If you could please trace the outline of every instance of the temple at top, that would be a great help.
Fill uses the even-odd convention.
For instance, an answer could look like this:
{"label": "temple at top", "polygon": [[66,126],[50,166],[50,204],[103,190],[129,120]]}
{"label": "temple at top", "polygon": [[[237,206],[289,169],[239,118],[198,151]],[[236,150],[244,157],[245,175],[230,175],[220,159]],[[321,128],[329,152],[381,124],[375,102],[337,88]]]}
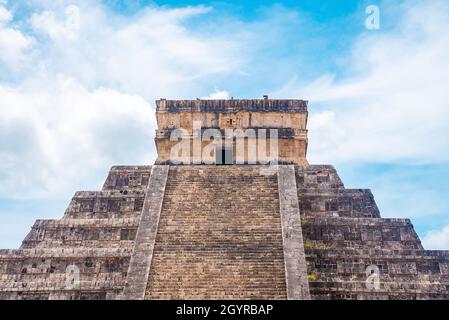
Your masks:
{"label": "temple at top", "polygon": [[282,163],[308,164],[306,157],[308,141],[306,128],[308,115],[307,106],[308,102],[303,100],[292,100],[270,99],[266,96],[262,99],[200,100],[171,100],[161,99],[156,102],[157,108],[156,112],[158,127],[155,138],[158,153],[157,164],[175,164],[179,162],[187,164],[264,164],[268,161]]}

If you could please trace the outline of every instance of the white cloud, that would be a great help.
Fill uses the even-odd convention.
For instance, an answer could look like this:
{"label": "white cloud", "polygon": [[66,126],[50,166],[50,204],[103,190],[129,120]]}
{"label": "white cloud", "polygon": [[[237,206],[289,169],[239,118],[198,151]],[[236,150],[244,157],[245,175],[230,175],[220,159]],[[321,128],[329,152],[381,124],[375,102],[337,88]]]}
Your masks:
{"label": "white cloud", "polygon": [[449,5],[445,2],[418,2],[416,6],[404,7],[396,29],[380,32],[368,31],[361,36],[354,47],[352,55],[346,62],[346,69],[353,74],[348,77],[336,79],[333,75],[326,75],[307,85],[300,84],[297,79],[293,79],[274,95],[279,96],[304,96],[311,101],[310,106],[311,115],[309,124],[310,134],[309,159],[313,162],[386,162],[443,163],[449,161],[449,102],[449,59]]}
{"label": "white cloud", "polygon": [[2,65],[11,70],[17,68],[25,61],[26,57],[25,50],[29,49],[33,42],[33,38],[25,35],[20,31],[10,27],[8,25],[12,18],[12,14],[0,3],[0,68]]}
{"label": "white cloud", "polygon": [[428,250],[447,250],[448,247],[449,249],[449,225],[442,227],[442,229],[438,230],[433,230],[428,233],[423,239],[422,242],[423,242],[423,246]]}
{"label": "white cloud", "polygon": [[0,4],[0,25],[6,22],[9,22],[12,18],[12,14],[3,6],[2,5],[1,1]]}
{"label": "white cloud", "polygon": [[[56,197],[73,192],[74,185],[98,179],[98,173],[104,175],[108,164],[113,164],[117,159],[123,162],[132,161],[139,163],[154,160],[151,155],[152,147],[152,137],[155,126],[154,111],[149,104],[140,97],[122,93],[115,90],[100,88],[93,91],[87,90],[75,80],[61,76],[53,78],[39,79],[20,88],[10,88],[0,87],[0,105],[9,107],[0,109],[0,126],[2,130],[2,137],[0,141],[0,194],[10,197],[31,198],[51,195]],[[39,83],[44,83],[50,86],[43,92]]]}
{"label": "white cloud", "polygon": [[213,99],[211,100],[218,99],[216,100],[225,99],[230,99],[231,97],[230,93],[228,91],[224,90],[215,90],[215,91],[207,96],[201,97],[201,99]]}
{"label": "white cloud", "polygon": [[[88,6],[83,2],[69,10],[65,6],[33,14],[30,23],[37,36],[46,35],[51,39],[42,38],[36,51],[41,66],[49,73],[63,73],[78,80],[83,84],[93,88],[99,84],[122,89],[128,92],[135,93],[152,100],[160,97],[179,96],[188,96],[200,90],[198,81],[212,75],[229,73],[238,68],[241,62],[238,41],[231,41],[225,37],[210,36],[206,30],[193,31],[185,26],[188,20],[209,12],[210,8],[200,6],[171,9],[163,9],[156,7],[149,7],[133,17],[123,17],[109,11],[98,2],[90,2]],[[75,19],[68,17],[76,12]],[[78,23],[67,23],[77,19]]]}
{"label": "white cloud", "polygon": [[81,21],[80,20],[80,8],[74,5],[71,5],[66,7],[64,11],[64,15],[60,18],[56,16],[55,12],[51,11],[45,11],[41,13],[37,14],[33,14],[31,18],[31,24],[35,30],[43,33],[48,35],[54,40],[61,39],[65,39],[73,41],[78,40]]}

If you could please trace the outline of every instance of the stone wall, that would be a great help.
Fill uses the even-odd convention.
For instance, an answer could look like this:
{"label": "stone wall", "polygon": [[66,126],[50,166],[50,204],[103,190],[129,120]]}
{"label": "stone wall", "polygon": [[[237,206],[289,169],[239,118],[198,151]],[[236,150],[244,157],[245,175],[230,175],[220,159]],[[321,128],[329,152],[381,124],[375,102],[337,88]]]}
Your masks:
{"label": "stone wall", "polygon": [[[19,250],[0,250],[0,299],[115,299],[123,290],[136,235],[151,170],[150,166],[142,167],[112,167],[102,191],[87,191],[77,192],[72,199],[62,219],[58,220],[38,220],[32,227]],[[79,287],[68,286],[66,282],[70,276],[66,271],[73,266],[79,270]]]}
{"label": "stone wall", "polygon": [[[296,166],[298,196],[302,214],[302,226],[309,279],[310,292],[313,299],[448,299],[449,279],[447,268],[449,261],[449,251],[425,251],[409,219],[382,219],[370,189],[345,189],[333,166]],[[367,285],[367,268],[379,270],[379,288],[370,289]]]}
{"label": "stone wall", "polygon": [[[248,144],[252,141],[241,135],[254,129],[256,143],[265,144],[265,137],[259,136],[259,132],[266,133],[267,140],[271,130],[276,130],[278,147],[279,151],[276,155],[275,159],[283,163],[308,164],[306,158],[308,140],[307,135],[307,121],[308,117],[307,102],[302,100],[281,100],[265,99],[243,100],[163,100],[156,101],[157,107],[156,115],[158,124],[155,140],[158,152],[157,164],[167,164],[172,163],[171,150],[179,141],[172,138],[173,131],[183,129],[184,139],[190,139],[189,159],[193,157],[193,141],[196,136],[194,130],[195,122],[200,124],[202,130],[197,134],[204,138],[203,131],[208,130],[215,130],[219,137],[214,139],[213,144],[223,146],[226,139],[232,148],[234,164],[236,160],[236,144],[245,144],[244,163],[264,163],[262,162],[250,162],[254,159],[257,161],[257,152],[248,152]],[[210,139],[202,139],[201,152],[211,143]],[[235,135],[229,136],[229,130],[236,130]],[[210,158],[215,162],[215,148]]]}

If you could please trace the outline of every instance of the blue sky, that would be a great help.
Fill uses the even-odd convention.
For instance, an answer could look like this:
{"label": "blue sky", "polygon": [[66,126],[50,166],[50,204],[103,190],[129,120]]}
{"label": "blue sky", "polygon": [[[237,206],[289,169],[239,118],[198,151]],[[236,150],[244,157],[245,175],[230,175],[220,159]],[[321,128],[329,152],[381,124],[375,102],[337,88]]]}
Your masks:
{"label": "blue sky", "polygon": [[[449,249],[449,206],[444,198],[448,194],[449,160],[449,89],[449,4],[445,1],[312,1],[190,1],[38,0],[24,1],[0,0],[0,220],[0,248],[17,248],[36,218],[61,218],[75,190],[99,190],[111,165],[119,164],[150,164],[155,158],[153,135],[155,127],[154,100],[161,97],[172,98],[220,97],[255,98],[268,94],[273,97],[309,99],[309,162],[335,165],[348,188],[372,188],[383,217],[410,217],[427,248]],[[367,5],[378,5],[380,12],[380,30],[368,30],[365,26]]]}

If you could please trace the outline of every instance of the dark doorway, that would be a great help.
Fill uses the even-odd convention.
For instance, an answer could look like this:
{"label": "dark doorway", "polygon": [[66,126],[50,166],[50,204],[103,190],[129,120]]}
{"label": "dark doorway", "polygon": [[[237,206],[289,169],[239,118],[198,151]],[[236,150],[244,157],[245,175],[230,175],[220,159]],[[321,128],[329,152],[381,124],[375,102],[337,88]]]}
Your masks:
{"label": "dark doorway", "polygon": [[232,165],[233,163],[233,157],[232,150],[231,148],[227,148],[217,147],[216,150],[216,164],[219,165]]}

